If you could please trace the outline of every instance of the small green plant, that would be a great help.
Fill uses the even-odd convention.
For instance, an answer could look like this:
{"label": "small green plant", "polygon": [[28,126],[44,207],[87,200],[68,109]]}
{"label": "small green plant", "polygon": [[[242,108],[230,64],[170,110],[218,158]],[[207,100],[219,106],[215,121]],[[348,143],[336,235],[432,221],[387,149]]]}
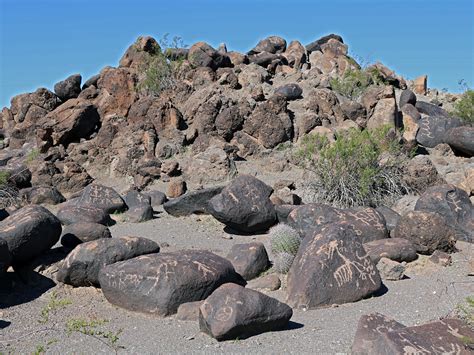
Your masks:
{"label": "small green plant", "polygon": [[454,109],[452,113],[454,115],[469,123],[474,123],[474,90],[468,88],[463,94],[454,104]]}
{"label": "small green plant", "polygon": [[[354,129],[337,135],[334,143],[325,142],[321,148],[318,144],[313,152],[309,149],[299,155],[307,157],[302,166],[315,174],[315,180],[305,184],[314,202],[328,203],[336,207],[376,206],[390,199],[395,199],[409,192],[409,188],[404,181],[401,160],[404,159],[396,139],[389,136],[390,127],[386,126],[376,131],[361,131]],[[382,162],[380,158],[384,154],[388,157]]]}
{"label": "small green plant", "polygon": [[299,144],[299,148],[295,151],[294,156],[297,163],[301,163],[310,162],[315,158],[315,153],[321,150],[325,146],[329,143],[328,137],[318,134],[305,134],[301,139]]}
{"label": "small green plant", "polygon": [[3,170],[4,171],[0,171],[0,187],[7,185],[8,182],[11,176],[11,173],[9,171]]}
{"label": "small green plant", "polygon": [[457,312],[460,318],[464,320],[468,325],[473,326],[474,326],[474,296],[468,296],[463,303],[458,305],[457,308]]}
{"label": "small green plant", "polygon": [[48,304],[44,307],[42,308],[41,313],[41,318],[38,323],[44,323],[48,322],[49,318],[51,312],[55,312],[57,310],[65,307],[73,302],[68,299],[59,299],[56,292],[54,291],[51,295]]}
{"label": "small green plant", "polygon": [[34,161],[39,157],[40,153],[41,152],[37,149],[32,149],[27,155],[25,159],[25,163],[28,164],[32,163]]}
{"label": "small green plant", "polygon": [[349,69],[344,72],[341,77],[336,77],[331,79],[330,83],[332,90],[333,90],[341,95],[349,98],[354,99],[358,97],[373,83],[370,76],[366,71],[357,69]]}
{"label": "small green plant", "polygon": [[270,235],[271,250],[274,257],[273,268],[279,273],[284,274],[288,273],[289,270],[298,251],[301,241],[299,233],[288,225],[284,224],[278,224],[270,229],[269,233]]}
{"label": "small green plant", "polygon": [[35,355],[40,355],[45,353],[46,351],[45,347],[42,345],[37,345],[34,352],[32,353]]}
{"label": "small green plant", "polygon": [[93,337],[113,349],[117,352],[117,350],[124,347],[117,344],[120,338],[119,337],[123,330],[119,329],[117,332],[107,331],[100,329],[100,327],[108,323],[108,320],[102,319],[93,319],[89,320],[81,319],[70,319],[66,324],[66,328],[68,335],[72,334],[73,332],[77,332],[85,335]]}

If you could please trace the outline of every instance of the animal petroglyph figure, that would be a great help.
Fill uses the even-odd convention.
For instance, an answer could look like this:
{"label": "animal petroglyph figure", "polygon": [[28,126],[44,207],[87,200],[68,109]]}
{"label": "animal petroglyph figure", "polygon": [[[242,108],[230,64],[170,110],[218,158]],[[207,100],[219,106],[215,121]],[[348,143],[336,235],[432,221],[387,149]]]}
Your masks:
{"label": "animal petroglyph figure", "polygon": [[198,271],[202,272],[204,277],[207,277],[208,273],[209,274],[214,277],[215,273],[216,272],[209,267],[205,265],[198,261],[193,261],[193,263],[197,265],[198,269]]}

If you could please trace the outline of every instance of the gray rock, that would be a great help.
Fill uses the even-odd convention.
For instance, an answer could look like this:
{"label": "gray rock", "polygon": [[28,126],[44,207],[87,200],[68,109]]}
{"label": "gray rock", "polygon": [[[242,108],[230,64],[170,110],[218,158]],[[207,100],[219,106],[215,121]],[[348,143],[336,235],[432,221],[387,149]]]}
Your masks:
{"label": "gray rock", "polygon": [[401,280],[404,276],[405,266],[395,261],[389,259],[383,256],[376,265],[380,275],[383,280],[387,280],[394,281]]}
{"label": "gray rock", "polygon": [[206,333],[219,341],[235,339],[237,338],[242,339],[264,332],[285,329],[288,325],[290,319],[293,313],[292,309],[287,305],[275,299],[261,293],[257,291],[248,289],[236,284],[229,283],[221,286],[210,295],[200,307],[199,320],[200,330]]}
{"label": "gray rock", "polygon": [[365,250],[367,251],[368,255],[375,264],[383,257],[396,261],[401,262],[410,262],[416,260],[418,256],[414,244],[410,241],[405,239],[397,238],[389,238],[385,239],[377,240],[369,242],[363,244]]}
{"label": "gray rock", "polygon": [[279,95],[284,97],[286,100],[290,101],[295,100],[301,97],[303,91],[299,85],[294,83],[292,84],[286,84],[277,88],[275,91],[275,95]]}
{"label": "gray rock", "polygon": [[215,187],[199,190],[189,192],[177,198],[171,200],[167,202],[163,205],[164,210],[169,214],[176,217],[187,216],[193,214],[209,214],[210,212],[209,201],[215,196],[222,192],[223,186],[219,187]]}
{"label": "gray rock", "polygon": [[54,85],[54,91],[57,96],[63,101],[67,101],[68,99],[77,98],[81,91],[81,86],[82,76],[79,74],[73,74],[64,80],[59,82]]}
{"label": "gray rock", "polygon": [[142,256],[107,266],[100,271],[99,278],[100,284],[105,297],[108,301],[117,306],[130,310],[161,316],[166,316],[176,313],[179,306],[184,303],[206,299],[216,288],[225,283],[232,282],[245,285],[245,281],[237,274],[229,261],[208,251],[183,250],[178,252],[153,254]]}
{"label": "gray rock", "polygon": [[453,118],[448,118],[444,116],[429,116],[424,118],[423,118],[418,122],[419,126],[419,129],[416,135],[416,139],[418,143],[424,146],[429,148],[433,148],[437,145],[445,142],[445,137],[447,131],[453,128],[463,126],[460,120]]}
{"label": "gray rock", "polygon": [[438,106],[433,104],[422,101],[417,101],[415,105],[416,108],[419,112],[428,116],[436,116],[448,118],[449,116],[447,112],[445,110]]}
{"label": "gray rock", "polygon": [[142,193],[146,196],[149,196],[151,200],[151,204],[153,208],[156,208],[164,204],[167,200],[166,194],[160,191],[154,190],[152,191],[147,191]]}
{"label": "gray rock", "polygon": [[274,291],[279,289],[281,286],[281,281],[277,274],[270,274],[263,276],[253,280],[248,283],[247,287],[251,289],[262,290]]}
{"label": "gray rock", "polygon": [[66,204],[58,210],[57,216],[63,225],[68,225],[83,222],[103,224],[103,225],[108,226],[113,224],[113,222],[108,213],[107,213],[102,209],[92,206],[78,206],[74,204]]}
{"label": "gray rock", "polygon": [[111,213],[124,211],[126,208],[126,204],[118,193],[112,188],[101,185],[95,184],[91,184],[84,189],[81,196],[77,202],[77,206],[92,206],[101,209],[106,213],[110,214]]}
{"label": "gray rock", "polygon": [[129,223],[138,223],[145,222],[150,220],[154,218],[154,213],[153,209],[151,205],[143,204],[142,205],[138,205],[130,208],[126,213],[126,217]]}
{"label": "gray rock", "polygon": [[321,51],[321,45],[327,43],[330,39],[334,39],[342,43],[344,43],[342,37],[338,35],[334,34],[330,34],[325,36],[324,36],[317,40],[307,45],[306,44],[306,49],[308,53],[308,54],[314,51]]}
{"label": "gray rock", "polygon": [[267,252],[263,244],[264,243],[254,242],[253,243],[243,244],[237,244],[233,245],[227,257],[234,267],[235,271],[241,275],[247,281],[256,277],[266,270],[270,265]]}
{"label": "gray rock", "polygon": [[107,265],[113,264],[117,262],[130,259],[145,254],[158,253],[160,249],[157,243],[146,238],[134,237],[122,237],[118,238],[112,238],[100,239],[84,243],[77,246],[67,257],[62,263],[57,274],[57,280],[64,283],[77,287],[82,286],[99,286],[99,272]]}
{"label": "gray rock", "polygon": [[61,234],[61,223],[51,212],[42,206],[32,205],[17,210],[4,220],[0,222],[0,239],[2,239],[7,243],[9,251],[11,255],[11,261],[13,265],[21,265],[48,250],[58,242]]}
{"label": "gray rock", "polygon": [[73,248],[82,243],[104,238],[110,238],[112,237],[109,229],[105,226],[101,224],[95,223],[83,222],[79,222],[74,224],[68,225],[63,229],[63,233],[61,239],[61,244],[66,247]]}
{"label": "gray rock", "polygon": [[416,105],[416,103],[417,99],[415,94],[411,90],[407,89],[406,89],[404,90],[403,90],[400,96],[399,103],[399,107],[401,108],[406,104],[410,104],[414,106]]}
{"label": "gray rock", "polygon": [[474,156],[474,127],[465,126],[461,127],[452,128],[446,132],[444,140],[451,148],[457,152],[459,152],[468,157]]}
{"label": "gray rock", "polygon": [[199,319],[199,309],[201,305],[202,305],[204,301],[197,301],[193,302],[189,302],[179,305],[176,315],[176,319],[184,321],[198,321]]}
{"label": "gray rock", "polygon": [[288,274],[287,285],[288,302],[292,307],[309,309],[357,301],[370,295],[377,291],[381,285],[381,279],[376,267],[366,253],[353,228],[345,223],[334,223],[326,226],[312,236],[304,238]]}

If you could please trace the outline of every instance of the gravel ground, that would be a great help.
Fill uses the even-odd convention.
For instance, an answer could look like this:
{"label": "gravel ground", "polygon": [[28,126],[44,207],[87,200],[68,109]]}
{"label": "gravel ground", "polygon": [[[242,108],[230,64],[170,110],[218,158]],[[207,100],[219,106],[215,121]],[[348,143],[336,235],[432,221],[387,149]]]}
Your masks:
{"label": "gravel ground", "polygon": [[[179,321],[172,317],[161,319],[120,309],[108,303],[99,290],[92,288],[73,288],[63,285],[49,285],[50,280],[45,278],[34,288],[24,286],[20,281],[15,284],[14,295],[6,300],[13,306],[0,309],[0,353],[66,353],[138,353],[142,354],[171,353],[291,353],[299,354],[349,353],[359,316],[371,312],[381,312],[407,325],[419,324],[445,316],[469,295],[474,294],[473,277],[468,277],[469,259],[474,258],[473,245],[461,244],[462,251],[453,255],[453,265],[446,267],[434,266],[423,258],[410,266],[407,279],[396,282],[385,282],[387,290],[381,295],[355,303],[332,308],[307,311],[295,311],[289,330],[262,334],[248,339],[220,343],[200,332],[196,322]],[[223,231],[223,225],[208,216],[197,216],[177,218],[161,213],[157,219],[139,224],[119,223],[111,228],[113,236],[134,235],[150,238],[158,242],[164,251],[187,248],[208,249],[225,256],[233,244],[256,240],[268,244],[268,235],[248,236],[231,235]],[[284,290],[267,293],[284,301]],[[93,328],[79,321],[94,321]]]}

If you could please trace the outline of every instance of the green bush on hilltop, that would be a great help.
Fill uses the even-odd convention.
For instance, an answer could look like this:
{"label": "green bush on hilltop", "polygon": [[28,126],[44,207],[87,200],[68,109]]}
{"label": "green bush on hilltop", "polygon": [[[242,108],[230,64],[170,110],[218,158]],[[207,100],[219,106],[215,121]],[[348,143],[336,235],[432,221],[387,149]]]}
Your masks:
{"label": "green bush on hilltop", "polygon": [[469,123],[474,123],[474,90],[468,88],[463,94],[454,104],[454,108],[453,115],[454,115]]}

